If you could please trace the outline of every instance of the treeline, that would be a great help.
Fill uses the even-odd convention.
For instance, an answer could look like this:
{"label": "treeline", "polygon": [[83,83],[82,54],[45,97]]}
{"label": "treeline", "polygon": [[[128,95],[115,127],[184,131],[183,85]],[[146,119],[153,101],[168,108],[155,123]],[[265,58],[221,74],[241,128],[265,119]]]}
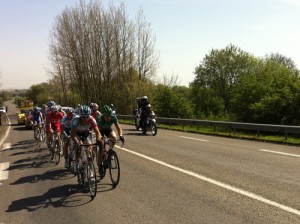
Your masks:
{"label": "treeline", "polygon": [[150,25],[146,20],[141,9],[137,13],[135,19],[129,19],[123,4],[118,7],[111,5],[106,9],[100,3],[91,1],[87,4],[82,0],[78,6],[71,8],[66,8],[56,19],[51,34],[50,50],[51,70],[53,77],[49,82],[31,86],[27,93],[37,105],[53,100],[63,105],[75,106],[79,103],[83,104],[92,102],[96,102],[101,106],[112,103],[116,105],[120,114],[130,114],[136,106],[136,97],[146,95],[150,98],[151,105],[158,116],[167,117],[224,120],[246,122],[280,124],[298,124],[299,120],[300,98],[300,86],[299,71],[291,59],[277,53],[268,55],[263,58],[256,57],[231,44],[222,49],[212,49],[203,59],[195,69],[195,77],[188,87],[180,86],[170,80],[160,84],[155,83],[156,70],[158,66],[158,56],[155,50],[155,39]]}

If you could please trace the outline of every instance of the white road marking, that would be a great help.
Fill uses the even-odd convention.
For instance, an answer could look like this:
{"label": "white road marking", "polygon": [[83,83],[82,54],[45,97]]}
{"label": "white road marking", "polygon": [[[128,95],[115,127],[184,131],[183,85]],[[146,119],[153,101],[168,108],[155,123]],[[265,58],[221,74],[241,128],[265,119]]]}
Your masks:
{"label": "white road marking", "polygon": [[0,150],[1,152],[1,147],[3,144],[3,143],[6,139],[7,138],[11,128],[11,123],[8,117],[7,116],[8,121],[8,125],[9,125],[5,133],[4,138],[3,136],[0,140]]}
{"label": "white road marking", "polygon": [[295,157],[299,157],[300,159],[300,155],[287,153],[275,151],[273,151],[265,149],[259,149],[259,151],[268,152],[276,154],[285,155]]}
{"label": "white road marking", "polygon": [[202,139],[194,138],[183,136],[179,136],[177,137],[184,138],[198,141],[209,142],[209,140]]}
{"label": "white road marking", "polygon": [[300,216],[300,211],[291,207],[289,207],[284,205],[268,199],[256,194],[249,192],[219,181],[213,179],[193,172],[191,171],[180,168],[167,163],[139,153],[133,151],[125,148],[121,148],[121,147],[116,145],[115,147],[119,148],[122,150],[135,155],[143,158],[161,165],[172,169],[183,173],[197,178],[199,179],[215,185],[234,192],[259,201],[283,210],[294,214]]}
{"label": "white road marking", "polygon": [[2,151],[7,150],[11,148],[11,143],[3,143],[2,150],[4,150]]}
{"label": "white road marking", "polygon": [[8,179],[8,170],[7,170],[9,167],[9,162],[4,162],[6,163],[0,163],[0,180],[4,180]]}

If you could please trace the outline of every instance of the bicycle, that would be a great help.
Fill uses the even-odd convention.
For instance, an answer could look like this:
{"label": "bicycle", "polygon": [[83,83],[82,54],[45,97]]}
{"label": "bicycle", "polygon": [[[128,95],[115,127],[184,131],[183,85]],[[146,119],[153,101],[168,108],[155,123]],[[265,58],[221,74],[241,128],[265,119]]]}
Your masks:
{"label": "bicycle", "polygon": [[88,187],[91,197],[93,198],[96,196],[97,192],[97,180],[95,167],[93,161],[94,156],[90,151],[90,147],[94,146],[99,144],[77,144],[77,146],[75,149],[75,154],[77,155],[78,159],[77,166],[78,164],[78,171],[76,175],[77,175],[79,186],[83,187],[81,188]]}
{"label": "bicycle", "polygon": [[40,147],[42,142],[45,142],[45,131],[43,126],[41,125],[34,124],[33,127],[34,125],[34,133],[35,139],[37,143],[38,147]]}
{"label": "bicycle", "polygon": [[68,161],[69,162],[68,167],[65,167],[69,170],[74,168],[75,164],[75,152],[76,144],[66,132],[64,131],[62,143],[65,148],[65,146],[66,142],[68,142],[67,146],[66,147],[67,147]]}
{"label": "bicycle", "polygon": [[[110,177],[113,187],[116,187],[118,184],[120,180],[120,165],[118,156],[114,148],[112,143],[116,143],[120,142],[117,140],[113,140],[104,136],[103,138],[104,144],[104,146],[102,150],[106,150],[106,156],[101,165],[99,163],[98,166],[100,170],[102,168],[99,166],[104,166],[104,177],[106,173],[106,169],[110,170],[109,171]],[[100,153],[97,153],[97,160],[98,158],[98,154]],[[123,142],[121,147],[123,147]]]}
{"label": "bicycle", "polygon": [[56,166],[60,161],[61,153],[61,144],[60,144],[58,139],[58,135],[57,131],[54,131],[53,135],[53,139],[50,142],[50,157],[52,161],[54,157],[55,162]]}

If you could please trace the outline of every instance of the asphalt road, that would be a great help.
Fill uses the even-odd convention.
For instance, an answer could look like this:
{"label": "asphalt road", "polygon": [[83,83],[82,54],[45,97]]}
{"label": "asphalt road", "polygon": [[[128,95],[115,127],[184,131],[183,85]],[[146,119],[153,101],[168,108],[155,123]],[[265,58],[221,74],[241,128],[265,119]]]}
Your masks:
{"label": "asphalt road", "polygon": [[298,147],[248,141],[171,131],[159,129],[157,136],[143,135],[132,126],[128,125],[122,125],[126,142],[124,148],[116,148],[121,164],[121,178],[118,186],[113,188],[108,176],[98,183],[97,197],[92,200],[88,193],[82,191],[77,185],[76,178],[68,171],[63,168],[63,161],[57,165],[50,161],[46,147],[37,148],[33,139],[33,132],[17,125],[16,115],[12,113],[8,116],[11,123],[11,129],[0,150],[0,224],[17,223],[47,223],[51,224],[68,223],[231,223],[289,223],[300,224],[300,151]]}

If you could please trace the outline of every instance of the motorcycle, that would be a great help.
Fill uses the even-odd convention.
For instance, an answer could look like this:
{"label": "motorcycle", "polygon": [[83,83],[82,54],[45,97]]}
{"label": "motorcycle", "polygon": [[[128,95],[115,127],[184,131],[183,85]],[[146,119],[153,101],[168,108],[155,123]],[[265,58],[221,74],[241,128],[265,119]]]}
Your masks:
{"label": "motorcycle", "polygon": [[142,128],[142,133],[145,134],[148,132],[146,131],[150,131],[153,136],[154,136],[158,133],[157,132],[156,117],[154,112],[152,110],[148,117],[144,120],[141,128]]}
{"label": "motorcycle", "polygon": [[135,123],[136,130],[139,130],[140,128],[140,123],[141,113],[140,109],[136,109],[133,111],[133,115]]}

